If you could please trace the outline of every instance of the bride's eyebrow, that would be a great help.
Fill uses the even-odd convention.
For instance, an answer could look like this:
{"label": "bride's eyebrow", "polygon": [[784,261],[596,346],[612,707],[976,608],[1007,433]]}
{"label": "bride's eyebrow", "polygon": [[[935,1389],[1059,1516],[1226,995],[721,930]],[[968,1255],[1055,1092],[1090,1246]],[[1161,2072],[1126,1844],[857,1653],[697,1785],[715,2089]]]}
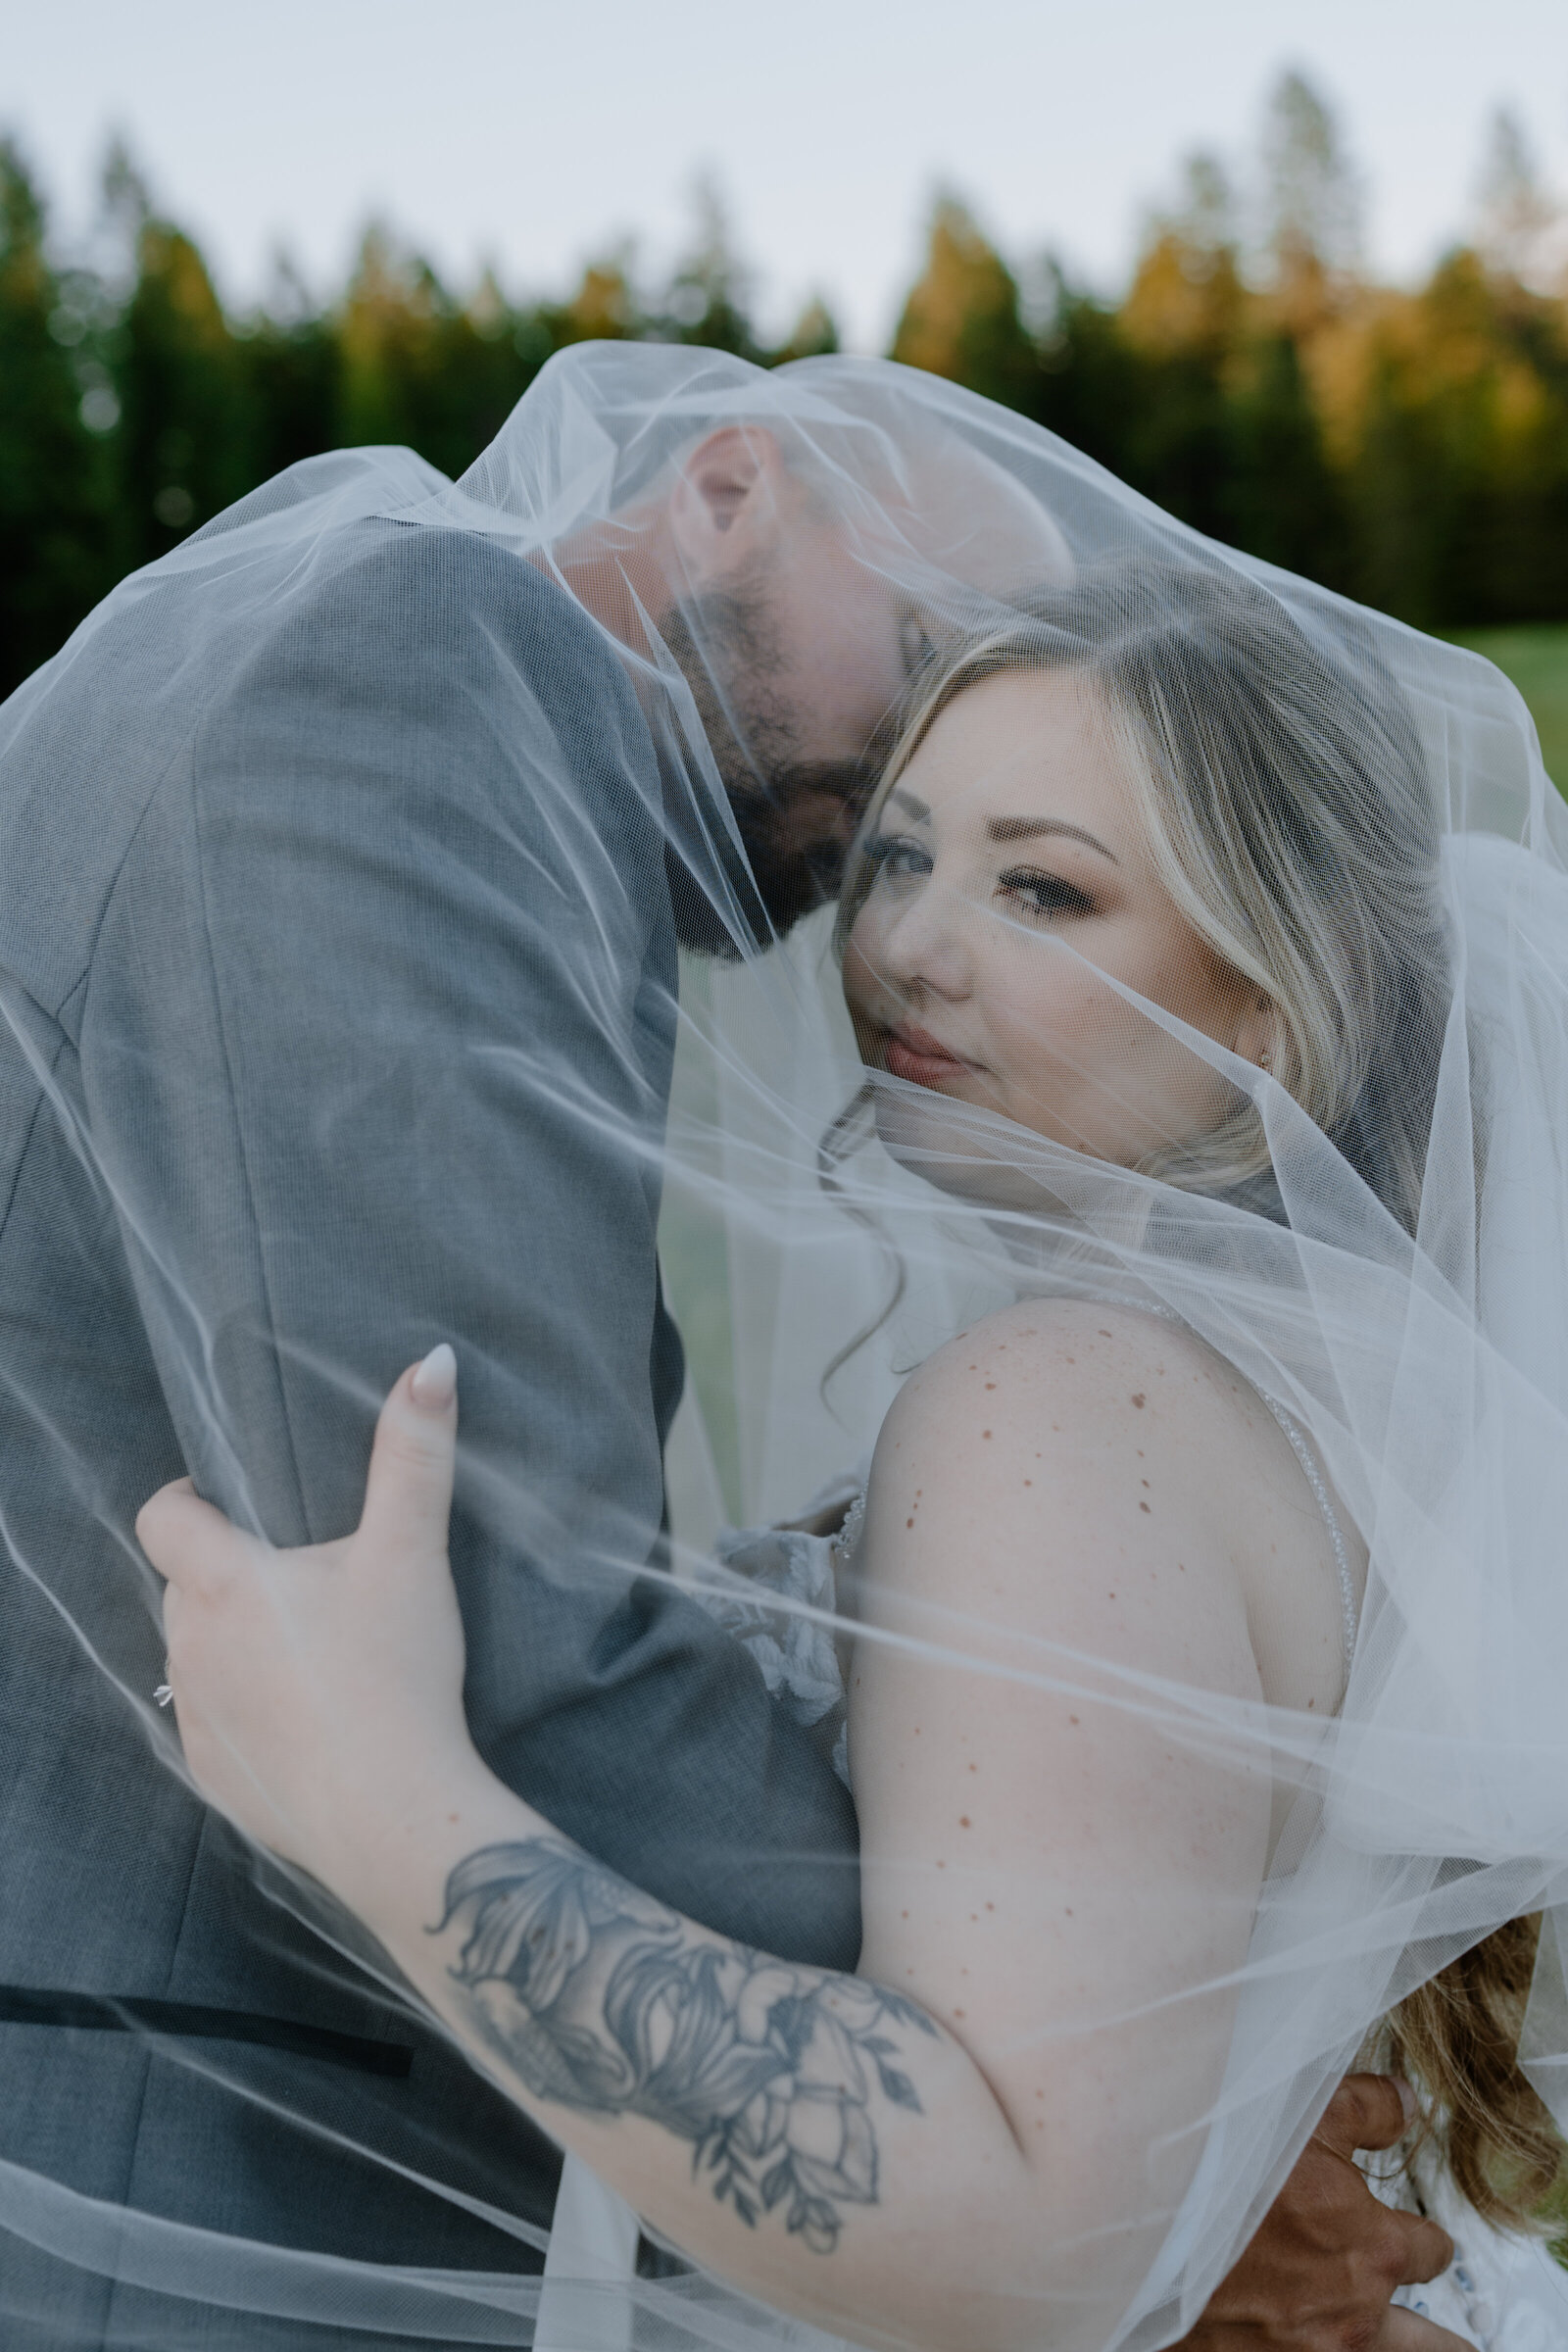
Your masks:
{"label": "bride's eyebrow", "polygon": [[911,820],[917,823],[929,822],[931,812],[928,805],[909,792],[900,787],[895,787],[888,795],[889,802],[897,804]]}
{"label": "bride's eyebrow", "polygon": [[1004,843],[1049,835],[1069,837],[1084,843],[1117,865],[1120,861],[1107,847],[1089,831],[1064,820],[1016,816],[992,818],[988,824],[988,835],[994,842]]}

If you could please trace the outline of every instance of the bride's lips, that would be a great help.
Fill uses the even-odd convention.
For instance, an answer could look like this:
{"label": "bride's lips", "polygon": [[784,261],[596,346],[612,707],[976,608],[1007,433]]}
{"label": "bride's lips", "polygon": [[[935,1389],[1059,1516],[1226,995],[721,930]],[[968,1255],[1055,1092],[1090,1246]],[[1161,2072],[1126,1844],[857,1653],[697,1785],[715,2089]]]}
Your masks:
{"label": "bride's lips", "polygon": [[887,1034],[884,1064],[889,1073],[906,1081],[929,1087],[940,1087],[969,1073],[972,1065],[953,1054],[928,1032],[913,1025],[905,1024]]}

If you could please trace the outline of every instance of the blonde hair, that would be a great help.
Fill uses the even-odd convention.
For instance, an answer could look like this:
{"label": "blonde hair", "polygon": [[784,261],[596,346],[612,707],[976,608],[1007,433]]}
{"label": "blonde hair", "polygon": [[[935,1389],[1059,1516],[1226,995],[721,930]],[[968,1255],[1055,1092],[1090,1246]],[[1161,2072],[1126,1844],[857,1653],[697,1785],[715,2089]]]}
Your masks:
{"label": "blonde hair", "polygon": [[[1009,670],[1075,672],[1094,686],[1125,760],[1164,885],[1193,929],[1268,999],[1276,1023],[1273,1073],[1406,1230],[1414,1232],[1451,984],[1439,880],[1439,818],[1418,742],[1397,687],[1353,613],[1324,615],[1316,640],[1267,591],[1236,571],[1125,566],[1031,596],[993,624],[933,656],[912,682],[896,722],[892,749],[851,852],[835,936],[841,951],[874,878],[866,848],[886,797],[942,711],[969,687]],[[1489,2219],[1525,2228],[1561,2174],[1563,2146],[1516,2057],[1540,1921],[1525,1917],[1504,1925],[1403,2000],[1380,2026],[1368,2054],[1414,2079],[1428,2101],[1426,2126],[1461,2192]],[[1208,1135],[1147,1165],[1166,1181],[1281,1213],[1259,1111],[1246,1099]],[[838,1123],[849,1138],[859,1097]]]}
{"label": "blonde hair", "polygon": [[1537,1957],[1542,1918],[1537,1913],[1509,1921],[1408,1995],[1387,2018],[1364,2053],[1370,2063],[1410,2079],[1426,2093],[1427,2107],[1422,2132],[1437,2148],[1461,2194],[1485,2217],[1505,2227],[1529,2227],[1564,2176],[1564,2148],[1548,2111],[1518,2066],[1517,2051]]}

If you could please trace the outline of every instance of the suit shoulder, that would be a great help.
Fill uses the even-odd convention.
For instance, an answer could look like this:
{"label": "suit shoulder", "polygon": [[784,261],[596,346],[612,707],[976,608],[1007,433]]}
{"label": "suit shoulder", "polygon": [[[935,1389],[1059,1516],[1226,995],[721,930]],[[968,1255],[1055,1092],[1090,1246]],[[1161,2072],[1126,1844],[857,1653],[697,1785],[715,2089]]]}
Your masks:
{"label": "suit shoulder", "polygon": [[481,533],[380,519],[335,533],[317,551],[310,583],[297,594],[281,579],[275,597],[264,597],[249,638],[216,650],[221,668],[193,748],[205,788],[231,774],[318,775],[338,792],[362,779],[393,779],[444,800],[513,795],[526,770],[529,790],[588,791],[603,809],[623,803],[652,818],[660,798],[653,743],[628,677],[602,629],[537,565]]}
{"label": "suit shoulder", "polygon": [[489,534],[460,528],[372,518],[335,534],[316,555],[314,579],[302,595],[284,590],[255,643],[259,659],[284,642],[294,651],[310,640],[355,645],[390,665],[418,672],[440,662],[470,667],[503,662],[525,675],[544,696],[564,678],[592,678],[597,689],[634,702],[624,671],[601,628],[541,566]]}

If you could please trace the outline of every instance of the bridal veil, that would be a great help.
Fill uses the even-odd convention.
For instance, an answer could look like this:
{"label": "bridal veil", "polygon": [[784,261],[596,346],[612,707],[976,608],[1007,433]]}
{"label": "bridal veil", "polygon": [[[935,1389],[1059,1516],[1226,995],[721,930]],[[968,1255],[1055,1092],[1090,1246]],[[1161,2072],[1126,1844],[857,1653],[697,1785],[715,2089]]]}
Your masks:
{"label": "bridal veil", "polygon": [[[0,779],[27,778],[31,826],[49,823],[48,767],[80,755],[56,713],[85,673],[128,710],[194,728],[236,665],[367,529],[460,535],[532,564],[629,680],[657,751],[657,792],[607,732],[604,806],[572,808],[551,710],[498,656],[494,705],[468,718],[521,736],[579,906],[529,914],[564,998],[607,1004],[604,1053],[588,1068],[508,1034],[454,1037],[572,1151],[623,1156],[657,1218],[665,1294],[686,1345],[686,1390],[665,1449],[669,1543],[654,1573],[746,1600],[745,1546],[712,1556],[724,1530],[796,1517],[825,1490],[847,1499],[904,1373],[994,1306],[1054,1293],[1122,1304],[1189,1328],[1278,1410],[1371,1566],[1350,1600],[1344,1697],[1334,1718],[1225,1701],[1172,1670],[1135,1675],[1021,1638],[1005,1670],[1027,1688],[1158,1720],[1168,1740],[1271,1772],[1293,1792],[1235,1983],[1170,1990],[1170,2034],[1222,1996],[1226,2025],[1191,2112],[1151,2116],[1150,2261],[1105,2342],[1151,2349],[1190,2325],[1267,2209],[1337,2082],[1396,2002],[1493,1931],[1526,1914],[1544,1921],[1520,2055],[1539,2096],[1568,2128],[1568,830],[1521,699],[1488,662],[1198,537],[1042,429],[943,382],[882,363],[814,358],[766,373],[715,354],[620,344],[559,354],[468,473],[452,485],[406,450],[356,450],[299,465],[122,585],[0,713]],[[1357,777],[1359,839],[1406,878],[1368,904],[1298,798],[1274,828],[1307,865],[1343,1000],[1335,1071],[1257,1067],[1123,987],[1116,1005],[1213,1073],[1230,1152],[1199,1165],[1177,1144],[1114,1165],[983,1110],[922,1105],[917,1087],[861,1068],[840,995],[831,903],[776,936],[756,897],[724,784],[767,792],[769,713],[736,663],[745,612],[695,596],[662,628],[626,554],[695,446],[725,425],[766,434],[894,632],[912,684],[962,646],[1035,630],[1050,659],[1095,657],[1149,626],[1200,647],[1172,689],[1219,759],[1224,729],[1204,719],[1205,637],[1248,630],[1279,665],[1261,699]],[[0,2314],[11,2247],[41,2250],[94,2278],[232,2313],[336,2328],[369,2342],[528,2343],[538,2278],[329,2255],[195,2226],[61,2164],[0,2163]],[[116,1164],[23,961],[0,943],[0,1005],[95,1213],[122,1228],[168,1385],[231,1481],[251,1405],[232,1334],[186,1274],[192,1232],[231,1214],[194,1164]],[[15,1521],[0,1472],[0,1538],[50,1637],[16,1672],[94,1684],[154,1788],[183,1770],[171,1725],[157,1707],[158,1590],[126,1540],[108,1591]],[[667,2258],[618,2285],[631,2340],[649,2352],[804,2342],[807,2332]],[[512,1492],[495,1457],[473,1471],[556,1577],[636,1585],[649,1560],[602,1496],[540,1481]],[[0,1379],[30,1432],[24,1476],[106,1519],[97,1432],[60,1415],[42,1379],[48,1321],[0,1337]],[[618,1027],[610,967],[643,952],[625,913],[623,860],[662,858],[684,943],[679,968],[649,965],[637,1020],[674,1045],[669,1109]],[[300,1064],[287,1149],[321,1152],[364,1090],[400,1083],[376,1022],[385,973],[366,963],[363,1049]],[[184,2035],[151,1985],[127,1985],[112,2029],[288,2128],[286,2075],[260,2090],[220,2032]],[[498,1253],[528,1253],[531,1200],[496,1164],[484,1216],[428,1200],[429,1249],[477,1290]],[[306,1935],[320,1984],[358,1987],[382,1965],[289,1874],[256,1857],[264,1901]],[[419,2180],[537,2246],[496,2174],[480,2192],[457,2127],[421,2147]],[[275,1328],[271,1345],[364,1413],[367,1375],[310,1334]],[[172,1867],[151,1798],[126,1871],[138,1882]],[[832,1592],[770,1598],[782,1632],[830,1620]],[[583,597],[584,566],[627,577],[614,630]],[[270,987],[262,931],[244,981],[254,1024]],[[370,2109],[345,2164],[387,2166]],[[930,1648],[968,1673],[962,1610]],[[7,1855],[7,1906],[50,1899]],[[146,1068],[150,1101],[182,1085],[179,1067]],[[1059,2032],[1106,2030],[1092,2001]],[[19,1991],[0,2034],[32,2032]]]}

